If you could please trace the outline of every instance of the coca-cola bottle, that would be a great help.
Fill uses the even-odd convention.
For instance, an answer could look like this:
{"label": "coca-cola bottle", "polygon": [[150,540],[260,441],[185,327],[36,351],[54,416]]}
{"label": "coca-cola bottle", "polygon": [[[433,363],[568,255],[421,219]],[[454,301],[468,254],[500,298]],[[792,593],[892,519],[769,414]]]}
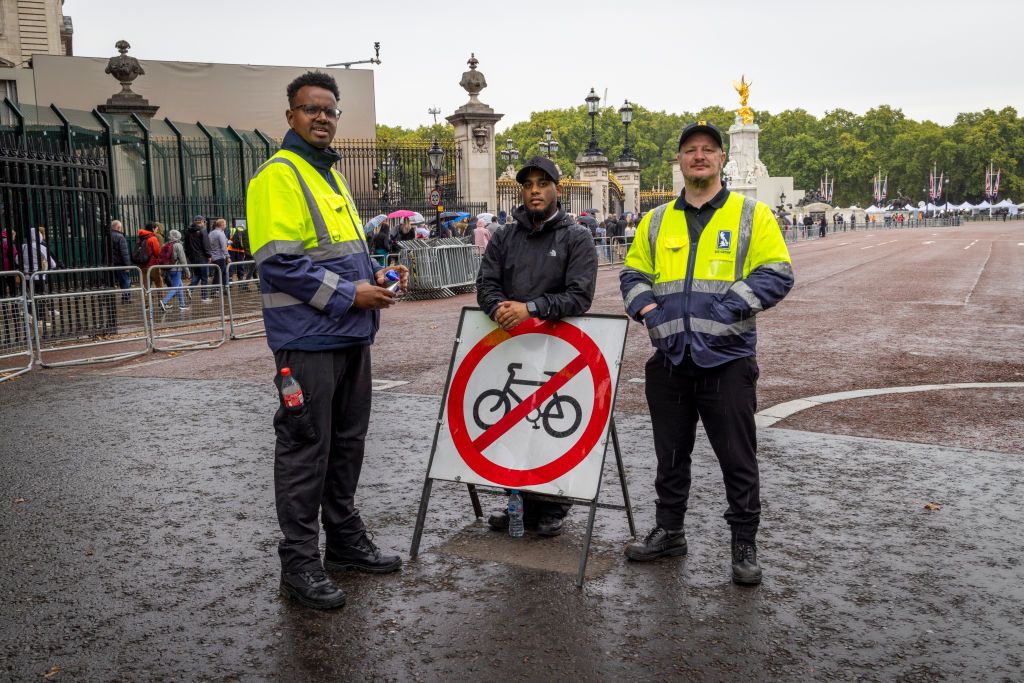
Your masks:
{"label": "coca-cola bottle", "polygon": [[280,371],[280,378],[279,389],[284,411],[284,428],[287,435],[296,442],[309,444],[319,442],[319,431],[314,421],[310,407],[306,404],[304,395],[299,383],[292,374],[289,367],[283,367]]}
{"label": "coca-cola bottle", "polygon": [[304,398],[301,387],[298,382],[292,375],[289,367],[283,367],[280,372],[282,378],[280,390],[283,402],[286,409],[298,409],[302,407],[304,402]]}

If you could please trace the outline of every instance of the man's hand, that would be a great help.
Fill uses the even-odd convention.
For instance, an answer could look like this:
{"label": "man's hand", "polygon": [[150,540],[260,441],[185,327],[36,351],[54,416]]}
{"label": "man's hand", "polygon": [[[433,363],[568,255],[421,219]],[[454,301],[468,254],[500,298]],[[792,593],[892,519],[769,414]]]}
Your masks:
{"label": "man's hand", "polygon": [[526,304],[521,302],[511,301],[502,301],[494,311],[494,319],[503,329],[507,331],[512,329],[530,317]]}
{"label": "man's hand", "polygon": [[400,289],[404,292],[408,290],[408,270],[406,266],[397,264],[377,270],[375,274],[375,280],[380,286],[385,287],[392,283],[386,279],[385,274],[390,270],[394,270],[400,277]]}
{"label": "man's hand", "polygon": [[355,295],[353,304],[356,308],[377,310],[389,307],[394,303],[394,294],[384,288],[373,285],[369,283],[364,282],[356,285]]}

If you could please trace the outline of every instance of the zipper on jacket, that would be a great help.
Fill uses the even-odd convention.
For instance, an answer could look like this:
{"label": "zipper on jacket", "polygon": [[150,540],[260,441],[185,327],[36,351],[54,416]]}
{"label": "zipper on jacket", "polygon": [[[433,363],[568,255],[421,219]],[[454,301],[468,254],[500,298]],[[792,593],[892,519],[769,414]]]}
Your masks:
{"label": "zipper on jacket", "polygon": [[687,225],[687,234],[689,241],[689,254],[687,266],[686,277],[684,283],[683,316],[684,324],[684,331],[687,336],[685,343],[688,344],[692,335],[691,324],[690,320],[691,314],[689,303],[692,288],[693,274],[695,267],[695,260],[697,248],[699,241],[694,241],[689,233],[688,222]]}

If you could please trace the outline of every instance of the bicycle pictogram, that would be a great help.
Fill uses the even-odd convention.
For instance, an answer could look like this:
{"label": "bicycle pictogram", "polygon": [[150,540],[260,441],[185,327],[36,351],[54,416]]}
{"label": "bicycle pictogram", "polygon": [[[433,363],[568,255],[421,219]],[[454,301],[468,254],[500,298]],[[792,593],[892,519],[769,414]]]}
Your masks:
{"label": "bicycle pictogram", "polygon": [[[522,363],[510,363],[507,368],[509,374],[503,389],[489,389],[480,394],[474,402],[473,411],[473,419],[479,428],[487,430],[512,410],[512,399],[518,404],[525,400],[512,387],[519,386],[542,387],[548,380],[532,380],[517,378],[516,371],[522,369]],[[574,433],[580,425],[582,418],[582,412],[579,402],[571,396],[559,394],[556,390],[546,402],[532,411],[525,419],[536,429],[543,427],[547,434],[555,438],[564,438]],[[545,372],[549,380],[557,372]]]}

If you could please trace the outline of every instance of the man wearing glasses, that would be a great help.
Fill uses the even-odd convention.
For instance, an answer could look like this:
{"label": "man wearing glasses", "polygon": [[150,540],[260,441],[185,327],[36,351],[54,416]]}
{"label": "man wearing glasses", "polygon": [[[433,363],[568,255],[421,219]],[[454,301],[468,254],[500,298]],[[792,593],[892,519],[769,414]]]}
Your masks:
{"label": "man wearing glasses", "polygon": [[[329,74],[308,71],[287,86],[289,129],[280,150],[257,171],[247,189],[247,220],[250,246],[258,268],[267,339],[279,371],[276,380],[280,389],[281,369],[287,367],[303,389],[303,406],[286,410],[282,400],[274,418],[276,437],[274,473],[276,506],[283,539],[279,544],[282,592],[310,607],[326,610],[344,605],[345,595],[323,570],[357,570],[382,574],[398,570],[403,562],[397,555],[385,555],[376,547],[354,504],[370,413],[371,373],[369,348],[379,327],[379,310],[394,303],[394,294],[383,287],[386,273],[371,260],[354,202],[342,176],[333,167],[340,157],[331,147],[339,117],[337,84]],[[322,519],[326,538],[326,556],[320,560],[318,519]],[[403,290],[408,282],[405,266],[391,266],[400,276]]]}

